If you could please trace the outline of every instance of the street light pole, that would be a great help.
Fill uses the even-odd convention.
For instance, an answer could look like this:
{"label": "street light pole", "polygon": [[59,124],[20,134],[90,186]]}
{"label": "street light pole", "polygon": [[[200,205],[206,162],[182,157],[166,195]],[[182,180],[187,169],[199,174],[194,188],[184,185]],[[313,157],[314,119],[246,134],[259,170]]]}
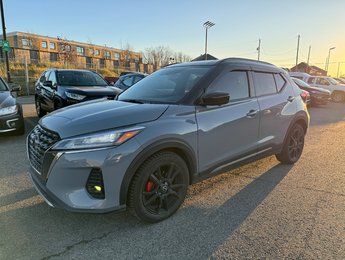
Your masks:
{"label": "street light pole", "polygon": [[[4,1],[0,0],[1,18],[2,22],[3,40],[7,41],[6,35],[6,31],[5,22],[4,13],[3,2]],[[10,84],[11,80],[10,74],[9,61],[8,53],[7,51],[3,51],[5,55],[6,70],[7,76],[7,80]]]}
{"label": "street light pole", "polygon": [[329,49],[328,57],[327,60],[327,64],[325,69],[327,72],[328,75],[328,71],[330,60],[330,55],[332,50],[336,48],[337,47],[333,47]]}
{"label": "street light pole", "polygon": [[203,24],[203,25],[206,30],[205,37],[205,60],[207,60],[207,50],[208,34],[208,29],[215,25],[216,24],[209,21],[208,21]]}

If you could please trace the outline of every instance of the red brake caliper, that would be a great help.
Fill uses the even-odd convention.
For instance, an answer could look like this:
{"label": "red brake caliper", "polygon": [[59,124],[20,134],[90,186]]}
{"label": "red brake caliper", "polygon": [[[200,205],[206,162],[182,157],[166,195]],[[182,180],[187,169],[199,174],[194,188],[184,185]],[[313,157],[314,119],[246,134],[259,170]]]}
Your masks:
{"label": "red brake caliper", "polygon": [[155,185],[154,182],[153,182],[150,180],[148,180],[146,184],[146,192],[149,192],[153,190],[151,189],[153,189]]}

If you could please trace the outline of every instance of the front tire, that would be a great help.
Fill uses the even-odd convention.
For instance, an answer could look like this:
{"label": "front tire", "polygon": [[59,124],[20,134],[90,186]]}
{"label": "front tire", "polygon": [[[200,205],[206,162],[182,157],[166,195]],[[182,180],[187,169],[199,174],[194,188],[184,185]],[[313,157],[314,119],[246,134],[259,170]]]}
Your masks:
{"label": "front tire", "polygon": [[185,198],[189,181],[189,173],[188,168],[184,160],[176,154],[165,150],[154,155],[145,161],[138,170],[132,180],[129,190],[128,204],[133,213],[141,220],[152,223],[161,221],[169,217],[176,212],[183,202]]}
{"label": "front tire", "polygon": [[304,143],[305,131],[303,127],[299,124],[295,124],[289,132],[281,153],[277,154],[276,153],[276,157],[281,163],[286,164],[293,164],[298,161],[303,151]]}
{"label": "front tire", "polygon": [[37,97],[36,96],[35,101],[36,112],[39,118],[40,117],[44,117],[42,116],[46,115],[47,112],[43,109],[42,110],[41,103]]}

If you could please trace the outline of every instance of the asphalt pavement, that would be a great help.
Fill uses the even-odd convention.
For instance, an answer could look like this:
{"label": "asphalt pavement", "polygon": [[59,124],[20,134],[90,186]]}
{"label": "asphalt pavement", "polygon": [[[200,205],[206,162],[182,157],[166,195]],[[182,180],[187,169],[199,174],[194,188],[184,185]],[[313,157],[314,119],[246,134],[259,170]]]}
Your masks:
{"label": "asphalt pavement", "polygon": [[[156,224],[148,224],[141,222],[126,212],[102,214],[79,214],[49,207],[35,191],[26,172],[29,166],[25,150],[25,136],[0,136],[0,259],[241,259],[256,258],[279,259],[283,258],[300,259],[345,259],[345,134],[345,104],[330,104],[324,107],[310,108],[311,126],[307,134],[304,152],[300,160],[293,166],[281,165],[273,156],[220,175],[191,186],[185,203],[171,218]],[[33,127],[37,122],[32,101],[23,102],[26,120],[27,130]]]}

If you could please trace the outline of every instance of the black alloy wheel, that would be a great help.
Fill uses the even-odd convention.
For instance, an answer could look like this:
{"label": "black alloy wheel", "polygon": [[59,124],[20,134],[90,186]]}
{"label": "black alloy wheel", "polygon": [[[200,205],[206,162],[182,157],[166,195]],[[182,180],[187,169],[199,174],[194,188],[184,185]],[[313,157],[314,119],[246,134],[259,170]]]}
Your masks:
{"label": "black alloy wheel", "polygon": [[165,219],[172,215],[181,205],[185,198],[189,181],[188,167],[182,158],[173,152],[160,152],[150,158],[140,167],[132,181],[129,193],[129,206],[133,209],[136,216],[140,219],[149,222],[157,222]]}
{"label": "black alloy wheel", "polygon": [[40,117],[44,117],[42,116],[46,115],[46,111],[43,110],[41,106],[41,103],[38,98],[35,98],[35,104],[36,112],[39,118]]}
{"label": "black alloy wheel", "polygon": [[299,124],[295,124],[290,131],[287,138],[281,153],[280,154],[276,154],[276,158],[281,162],[285,164],[292,164],[298,161],[303,151],[304,143],[305,132],[303,127]]}

